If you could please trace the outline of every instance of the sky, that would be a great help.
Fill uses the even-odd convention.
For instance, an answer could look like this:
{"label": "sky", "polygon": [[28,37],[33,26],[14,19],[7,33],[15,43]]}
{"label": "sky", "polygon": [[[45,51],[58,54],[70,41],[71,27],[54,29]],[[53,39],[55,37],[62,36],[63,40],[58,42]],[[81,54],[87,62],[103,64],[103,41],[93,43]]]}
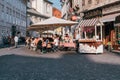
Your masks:
{"label": "sky", "polygon": [[60,0],[48,0],[53,3],[53,6],[60,10],[61,10]]}

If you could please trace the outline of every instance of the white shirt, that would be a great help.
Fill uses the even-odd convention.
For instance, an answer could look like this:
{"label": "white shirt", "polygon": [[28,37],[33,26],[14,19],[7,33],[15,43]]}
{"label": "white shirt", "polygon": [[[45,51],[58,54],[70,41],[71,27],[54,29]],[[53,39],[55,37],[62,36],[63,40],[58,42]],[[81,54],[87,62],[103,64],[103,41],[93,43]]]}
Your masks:
{"label": "white shirt", "polygon": [[59,40],[58,39],[54,39],[55,45],[56,46],[60,45],[59,44]]}
{"label": "white shirt", "polygon": [[76,40],[79,40],[80,38],[80,34],[77,34],[76,36]]}
{"label": "white shirt", "polygon": [[99,40],[99,36],[97,35],[96,34],[96,39]]}
{"label": "white shirt", "polygon": [[16,42],[18,42],[18,37],[16,35],[14,38],[15,43]]}

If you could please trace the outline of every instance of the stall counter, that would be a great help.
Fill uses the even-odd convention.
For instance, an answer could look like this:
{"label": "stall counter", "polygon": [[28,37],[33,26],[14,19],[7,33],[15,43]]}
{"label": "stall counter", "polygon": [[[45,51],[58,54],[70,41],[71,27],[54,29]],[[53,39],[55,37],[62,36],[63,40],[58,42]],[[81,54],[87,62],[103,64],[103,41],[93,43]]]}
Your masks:
{"label": "stall counter", "polygon": [[80,39],[79,42],[79,53],[103,53],[103,45],[102,41],[98,40],[88,39]]}

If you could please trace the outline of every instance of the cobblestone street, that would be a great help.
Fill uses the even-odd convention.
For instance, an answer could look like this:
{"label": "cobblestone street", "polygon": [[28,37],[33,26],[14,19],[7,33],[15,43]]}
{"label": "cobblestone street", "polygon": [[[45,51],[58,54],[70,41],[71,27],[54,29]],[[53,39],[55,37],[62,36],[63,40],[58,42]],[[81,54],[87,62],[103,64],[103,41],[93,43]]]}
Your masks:
{"label": "cobblestone street", "polygon": [[17,49],[12,48],[0,49],[0,80],[120,80],[120,56],[116,54],[112,53],[107,53],[106,51],[102,54],[97,54],[99,55],[93,54],[77,54],[73,51],[60,51],[55,53],[51,53],[41,54],[37,52],[31,51],[22,46],[19,48],[15,48]]}

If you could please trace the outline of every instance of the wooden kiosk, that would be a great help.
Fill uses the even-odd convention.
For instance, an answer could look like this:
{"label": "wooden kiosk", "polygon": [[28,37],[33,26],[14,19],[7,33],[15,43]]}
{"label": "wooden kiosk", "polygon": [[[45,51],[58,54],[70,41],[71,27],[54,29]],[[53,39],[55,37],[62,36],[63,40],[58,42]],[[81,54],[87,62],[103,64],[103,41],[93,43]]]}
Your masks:
{"label": "wooden kiosk", "polygon": [[[101,22],[97,20],[99,19],[94,20],[90,19],[89,20],[85,20],[81,21],[81,24],[80,22],[79,26],[81,29],[82,33],[82,37],[83,38],[79,39],[79,53],[103,53],[103,49],[102,36],[102,25],[104,24],[100,23]],[[94,23],[92,24],[90,24],[90,23]],[[88,21],[89,23],[88,25]]]}

